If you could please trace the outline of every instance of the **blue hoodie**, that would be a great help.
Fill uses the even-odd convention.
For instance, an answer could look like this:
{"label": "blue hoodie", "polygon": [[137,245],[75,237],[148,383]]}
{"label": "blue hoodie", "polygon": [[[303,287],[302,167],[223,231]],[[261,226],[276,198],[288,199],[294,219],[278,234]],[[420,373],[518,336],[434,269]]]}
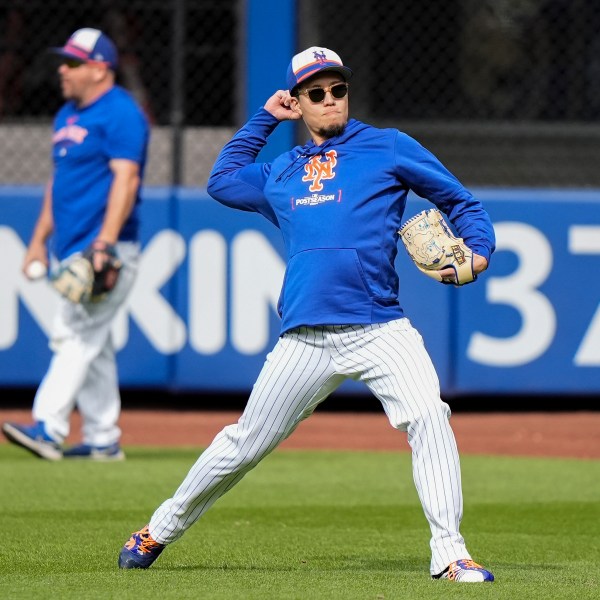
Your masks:
{"label": "blue hoodie", "polygon": [[459,235],[472,250],[489,260],[495,242],[492,224],[483,207],[435,157],[412,138],[395,129],[379,129],[353,119],[349,121],[343,133],[317,146],[312,141],[279,156],[271,163],[256,163],[255,159],[279,121],[262,108],[225,146],[218,157],[208,181],[208,193],[218,201],[233,208],[260,213],[281,229],[287,252],[287,267],[278,306],[282,333],[299,326],[362,324],[385,322],[404,316],[398,299],[399,279],[394,265],[397,252],[398,235],[409,189],[431,201],[447,215]]}

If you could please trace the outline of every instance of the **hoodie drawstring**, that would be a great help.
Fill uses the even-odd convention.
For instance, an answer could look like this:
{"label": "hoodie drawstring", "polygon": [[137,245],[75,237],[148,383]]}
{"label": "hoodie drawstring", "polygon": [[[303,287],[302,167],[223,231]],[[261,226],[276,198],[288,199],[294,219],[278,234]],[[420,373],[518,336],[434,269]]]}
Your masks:
{"label": "hoodie drawstring", "polygon": [[[317,146],[315,152],[309,153],[304,152],[298,155],[277,177],[275,181],[278,182],[285,176],[285,182],[287,182],[293,175],[307,164],[316,156],[323,154],[325,149],[331,145],[331,141],[327,140],[322,146]],[[300,162],[300,159],[306,159]]]}

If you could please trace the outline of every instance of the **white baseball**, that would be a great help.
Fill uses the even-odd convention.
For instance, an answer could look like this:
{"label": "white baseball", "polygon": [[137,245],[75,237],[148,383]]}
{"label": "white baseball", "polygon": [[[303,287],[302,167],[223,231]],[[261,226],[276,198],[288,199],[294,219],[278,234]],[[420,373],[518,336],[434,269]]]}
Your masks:
{"label": "white baseball", "polygon": [[47,272],[47,267],[43,262],[38,260],[34,260],[27,266],[26,270],[26,274],[29,279],[34,280],[39,279],[45,276]]}

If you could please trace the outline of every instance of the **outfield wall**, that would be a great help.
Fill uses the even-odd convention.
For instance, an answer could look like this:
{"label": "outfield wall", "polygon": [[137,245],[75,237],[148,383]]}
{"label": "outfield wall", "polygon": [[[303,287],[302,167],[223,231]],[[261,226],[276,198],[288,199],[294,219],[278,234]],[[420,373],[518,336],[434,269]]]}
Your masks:
{"label": "outfield wall", "polygon": [[[489,271],[475,284],[460,289],[440,285],[418,273],[401,247],[397,262],[401,283],[401,301],[409,317],[421,332],[440,375],[444,395],[553,393],[587,395],[600,393],[600,283],[598,263],[600,252],[600,190],[476,189],[475,194],[484,201],[497,231],[498,247]],[[211,200],[203,189],[147,188],[142,209],[143,256],[138,281],[114,328],[122,387],[198,391],[237,392],[250,390],[266,355],[277,339],[279,322],[275,309],[284,270],[283,249],[278,230],[258,215],[228,209]],[[46,282],[29,282],[19,273],[26,245],[40,206],[42,190],[39,186],[0,187],[0,387],[37,386],[51,355],[46,343],[57,296]],[[412,196],[404,216],[408,218],[429,204]],[[352,382],[344,385],[348,392],[361,393],[362,388]]]}

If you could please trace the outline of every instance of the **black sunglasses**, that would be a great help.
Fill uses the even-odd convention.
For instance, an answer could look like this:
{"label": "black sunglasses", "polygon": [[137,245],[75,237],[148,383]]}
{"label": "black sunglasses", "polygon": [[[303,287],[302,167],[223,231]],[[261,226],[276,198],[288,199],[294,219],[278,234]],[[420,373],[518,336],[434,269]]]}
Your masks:
{"label": "black sunglasses", "polygon": [[63,59],[60,63],[64,65],[71,69],[77,68],[85,64],[85,61],[83,61],[75,59]]}
{"label": "black sunglasses", "polygon": [[327,92],[330,92],[334,99],[339,99],[343,98],[347,95],[349,84],[345,82],[342,82],[331,85],[331,86],[322,88],[318,87],[305,90],[298,90],[298,94],[306,94],[313,103],[319,103],[323,102]]}

